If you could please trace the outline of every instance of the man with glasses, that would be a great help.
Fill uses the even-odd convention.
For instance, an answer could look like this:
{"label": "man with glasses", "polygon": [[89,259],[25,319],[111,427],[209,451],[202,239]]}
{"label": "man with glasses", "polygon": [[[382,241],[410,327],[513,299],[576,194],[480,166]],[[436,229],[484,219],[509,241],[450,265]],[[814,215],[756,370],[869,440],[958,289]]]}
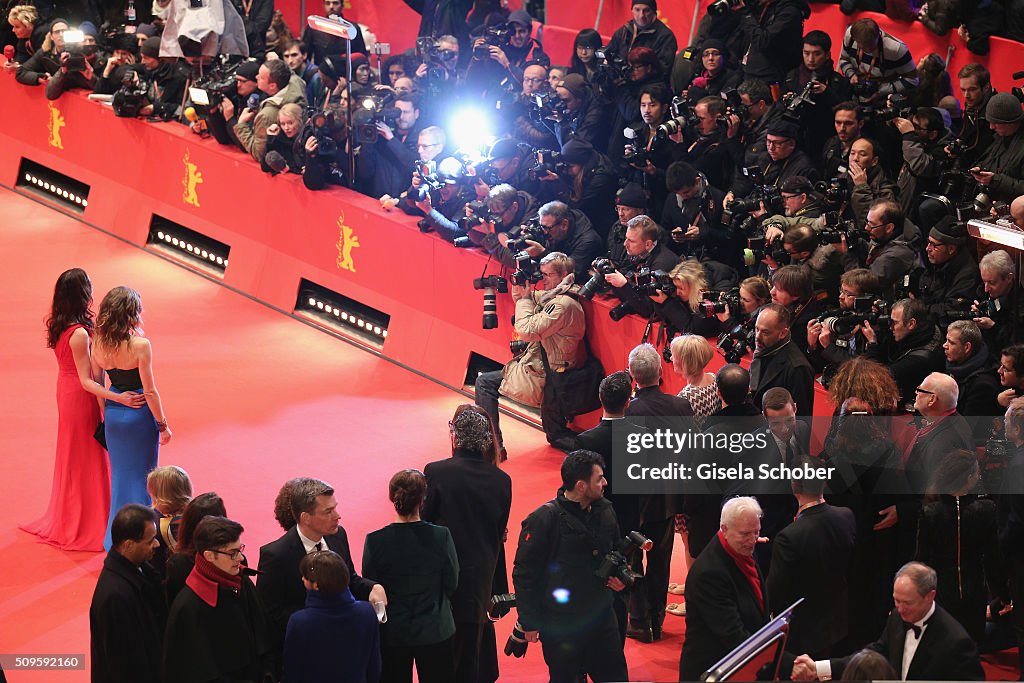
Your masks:
{"label": "man with glasses", "polygon": [[836,248],[843,256],[844,267],[848,269],[860,267],[867,267],[877,276],[885,292],[891,292],[896,284],[907,274],[920,264],[918,253],[904,236],[906,230],[904,214],[901,207],[897,202],[887,199],[873,201],[868,211],[865,225],[870,239],[868,243],[861,241],[851,247],[847,242],[845,235]]}
{"label": "man with glasses", "polygon": [[[749,79],[740,83],[736,90],[740,98],[741,106],[747,111],[747,122],[741,126],[741,118],[736,113],[729,117],[729,126],[726,134],[728,139],[732,141],[731,150],[734,160],[735,173],[732,186],[746,184],[746,178],[740,173],[743,168],[757,165],[766,152],[765,140],[768,126],[782,115],[784,108],[778,103],[774,102],[769,86],[761,80]],[[740,192],[736,196],[743,196]]]}
{"label": "man with glasses", "polygon": [[[925,305],[917,299],[903,299],[893,304],[890,313],[891,339],[880,339],[879,335],[869,322],[864,323],[861,330],[867,340],[866,357],[888,366],[899,388],[904,406],[913,406],[915,398],[914,390],[929,373],[942,372],[945,368],[945,355],[943,350],[944,334],[932,320]],[[952,406],[956,405],[955,397]]]}
{"label": "man with glasses", "polygon": [[266,636],[266,623],[260,602],[244,564],[244,544],[240,542],[243,526],[225,517],[207,516],[199,523],[194,533],[195,566],[174,601],[167,622],[162,680],[168,683],[182,683],[203,680],[267,681],[272,669],[271,646]]}
{"label": "man with glasses", "polygon": [[167,615],[167,606],[157,571],[148,563],[159,544],[152,509],[141,505],[129,503],[117,512],[111,526],[112,547],[106,557],[93,594],[89,611],[92,681],[132,681],[142,677],[159,679],[164,628]]}
{"label": "man with glasses", "polygon": [[968,238],[966,226],[949,216],[943,216],[930,231],[925,245],[927,264],[920,280],[918,297],[926,304],[936,319],[941,319],[946,311],[968,309],[980,285],[980,270],[967,244]]}
{"label": "man with glasses", "polygon": [[306,594],[299,569],[299,563],[303,556],[314,551],[329,549],[339,554],[348,566],[351,577],[350,589],[356,599],[387,604],[387,597],[383,586],[360,576],[355,572],[346,531],[338,522],[340,517],[333,487],[322,481],[310,478],[292,479],[291,510],[297,523],[279,538],[260,549],[257,590],[262,601],[278,673],[287,623],[291,614],[305,606]]}
{"label": "man with glasses", "polygon": [[955,380],[949,375],[939,372],[933,372],[926,376],[914,390],[914,410],[924,418],[924,424],[915,438],[906,463],[906,473],[911,494],[920,496],[927,492],[929,481],[945,456],[954,450],[974,450],[973,437],[969,423],[956,410],[960,390]]}
{"label": "man with glasses", "polygon": [[[801,225],[816,227],[823,210],[822,199],[820,195],[816,193],[810,180],[802,176],[794,176],[785,180],[780,187],[780,194],[783,201],[784,215],[775,214],[764,219],[765,233],[766,240],[770,243],[784,236],[788,229]],[[775,265],[772,270],[779,266]]]}
{"label": "man with glasses", "polygon": [[[808,357],[813,367],[823,371],[823,383],[827,386],[828,382],[840,365],[848,360],[864,354],[866,350],[867,340],[863,330],[869,322],[857,325],[849,335],[837,335],[830,326],[826,326],[823,321],[815,319],[807,324]],[[858,300],[868,300],[871,304],[878,298],[880,288],[878,280],[870,270],[860,268],[847,271],[842,274],[838,295],[839,309],[843,314],[864,311],[863,302],[858,308]],[[875,330],[876,334],[888,334],[888,329]]]}
{"label": "man with glasses", "polygon": [[819,237],[810,225],[799,225],[786,231],[782,241],[782,245],[790,260],[790,265],[807,267],[810,272],[812,288],[816,296],[824,292],[828,301],[835,301],[840,289],[840,280],[843,273],[841,257],[831,244],[819,244]]}

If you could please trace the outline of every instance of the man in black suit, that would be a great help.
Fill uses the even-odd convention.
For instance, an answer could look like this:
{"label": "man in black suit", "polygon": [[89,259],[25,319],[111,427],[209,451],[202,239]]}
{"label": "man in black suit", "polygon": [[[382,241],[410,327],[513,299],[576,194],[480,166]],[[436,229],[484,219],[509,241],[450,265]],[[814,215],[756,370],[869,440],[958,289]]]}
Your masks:
{"label": "man in black suit", "polygon": [[916,436],[905,465],[906,473],[912,493],[920,495],[925,493],[931,476],[948,453],[956,449],[973,450],[973,438],[971,426],[956,410],[959,394],[958,384],[951,376],[935,372],[927,376],[915,390],[916,394],[914,406],[917,412],[925,418],[925,423]]}
{"label": "man in black suit", "polygon": [[[507,527],[512,497],[512,479],[487,458],[494,450],[493,431],[487,416],[466,409],[455,417],[450,426],[453,450],[451,458],[426,464],[427,496],[421,512],[422,520],[448,527],[452,535],[459,561],[458,587],[450,599],[456,627],[453,646],[456,663],[456,681],[460,683],[477,683],[485,630],[488,623],[487,613],[496,567],[499,560]],[[491,653],[485,660],[494,660],[497,654]]]}
{"label": "man in black suit", "polygon": [[387,597],[383,587],[358,575],[353,564],[346,531],[338,524],[339,516],[333,488],[325,482],[310,478],[295,479],[291,499],[291,508],[297,523],[276,540],[260,548],[257,590],[264,607],[274,653],[275,667],[279,675],[285,632],[290,615],[306,605],[306,590],[302,582],[299,566],[302,557],[311,552],[328,549],[338,553],[344,560],[351,574],[350,589],[356,599],[387,604]]}
{"label": "man in black suit", "polygon": [[[653,549],[646,552],[646,567],[643,578],[637,581],[630,594],[630,627],[625,634],[644,643],[660,639],[664,620],[674,536],[674,517],[681,509],[677,495],[665,493],[642,496],[640,532],[655,543]],[[681,419],[674,422],[670,418],[693,417],[693,411],[688,400],[660,391],[663,357],[653,345],[644,343],[630,351],[628,362],[629,372],[636,384],[636,392],[625,413],[627,417],[644,417],[647,428],[673,428],[677,431],[686,428]],[[642,554],[638,549],[633,555],[635,572],[641,570]]]}
{"label": "man in black suit", "polygon": [[[895,606],[879,639],[867,647],[885,656],[902,680],[985,680],[976,645],[959,623],[935,601],[937,578],[935,571],[923,563],[912,562],[903,566],[897,573],[893,588]],[[816,661],[806,654],[795,659],[792,679],[805,681],[832,677],[840,679],[849,658]]]}
{"label": "man in black suit", "polygon": [[751,382],[755,405],[761,404],[766,391],[773,387],[783,387],[790,391],[800,416],[811,416],[813,412],[814,393],[813,388],[813,369],[804,353],[800,351],[790,334],[792,316],[789,310],[783,306],[773,303],[762,308],[755,322],[755,352],[750,366]]}
{"label": "man in black suit", "polygon": [[[827,658],[835,644],[847,635],[847,573],[856,534],[856,523],[853,511],[848,508],[831,506],[822,498],[826,481],[817,479],[793,479],[790,483],[793,494],[799,506],[796,519],[774,537],[771,568],[767,580],[770,611],[776,615],[802,597],[805,601],[794,611],[786,649],[792,652],[809,653],[815,659]],[[796,466],[821,467],[821,460],[807,455],[798,455],[791,464]]]}
{"label": "man in black suit", "polygon": [[761,510],[757,500],[751,497],[737,497],[729,500],[722,508],[720,530],[698,557],[688,573],[685,590],[687,598],[686,633],[681,653],[679,681],[696,681],[710,667],[767,622],[768,618],[764,581],[753,557],[754,549],[759,539]]}
{"label": "man in black suit", "polygon": [[167,610],[163,591],[155,571],[148,563],[158,545],[156,528],[151,509],[141,505],[130,504],[121,508],[115,516],[111,527],[112,547],[105,559],[92,599],[89,612],[91,644],[91,680],[98,683],[126,683],[143,679],[158,680],[162,662],[161,653]]}

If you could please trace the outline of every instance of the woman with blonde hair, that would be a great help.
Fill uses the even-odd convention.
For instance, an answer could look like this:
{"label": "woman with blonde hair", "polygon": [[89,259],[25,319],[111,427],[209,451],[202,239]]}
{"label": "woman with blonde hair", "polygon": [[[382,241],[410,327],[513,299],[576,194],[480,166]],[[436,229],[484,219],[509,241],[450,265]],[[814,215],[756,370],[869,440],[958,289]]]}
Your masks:
{"label": "woman with blonde hair", "polygon": [[93,374],[101,383],[105,372],[110,378],[110,389],[116,393],[142,390],[147,404],[139,409],[131,409],[109,399],[105,403],[105,434],[111,466],[111,507],[104,547],[111,547],[110,525],[117,510],[127,503],[150,504],[150,498],[146,485],[147,474],[157,467],[159,445],[167,444],[172,436],[155,382],[152,364],[152,349],[150,341],[142,335],[142,303],[137,291],[121,285],[109,291],[101,303],[96,324],[96,338],[92,356]]}
{"label": "woman with blonde hair", "polygon": [[704,337],[692,334],[684,334],[673,339],[671,343],[671,359],[674,371],[684,378],[687,383],[678,395],[689,400],[696,419],[708,416],[722,409],[722,402],[718,392],[714,374],[705,371],[713,356],[714,350],[710,342]]}
{"label": "woman with blonde hair", "polygon": [[705,337],[718,334],[719,323],[713,318],[708,318],[699,312],[704,293],[708,290],[707,276],[701,263],[695,259],[685,259],[673,268],[668,274],[675,287],[674,295],[670,296],[661,291],[649,297],[658,305],[660,317],[676,332],[699,334]]}

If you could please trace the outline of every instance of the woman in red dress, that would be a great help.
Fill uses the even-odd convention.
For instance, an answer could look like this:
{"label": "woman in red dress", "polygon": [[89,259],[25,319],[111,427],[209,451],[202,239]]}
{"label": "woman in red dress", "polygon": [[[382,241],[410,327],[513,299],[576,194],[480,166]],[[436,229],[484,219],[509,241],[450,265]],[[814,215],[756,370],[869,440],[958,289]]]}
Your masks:
{"label": "woman in red dress", "polygon": [[132,407],[142,405],[146,399],[140,394],[111,392],[94,381],[91,375],[90,338],[93,327],[92,300],[92,285],[84,270],[75,268],[61,274],[56,283],[50,315],[47,320],[47,346],[54,349],[59,369],[57,385],[58,427],[55,465],[49,505],[43,516],[35,521],[21,526],[23,530],[36,535],[44,542],[66,550],[102,551],[110,498],[110,468],[106,452],[93,436],[101,419],[100,404],[103,398],[111,398]]}

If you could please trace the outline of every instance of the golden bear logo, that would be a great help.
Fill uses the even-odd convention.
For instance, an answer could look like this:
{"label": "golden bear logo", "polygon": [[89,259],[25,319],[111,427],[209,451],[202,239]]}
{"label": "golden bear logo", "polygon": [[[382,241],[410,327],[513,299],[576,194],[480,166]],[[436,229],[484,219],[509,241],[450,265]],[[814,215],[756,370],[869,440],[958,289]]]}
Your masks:
{"label": "golden bear logo", "polygon": [[183,160],[185,167],[185,174],[182,183],[184,188],[182,198],[186,204],[199,208],[200,206],[197,193],[197,185],[204,183],[201,172],[198,170],[198,166],[190,161],[190,152],[187,148]]}
{"label": "golden bear logo", "polygon": [[50,114],[48,121],[48,144],[58,149],[64,149],[61,138],[60,129],[66,126],[66,121],[60,111],[52,102],[48,102],[48,107]]}
{"label": "golden bear logo", "polygon": [[358,238],[354,233],[352,227],[345,224],[345,219],[343,211],[338,218],[337,225],[339,228],[339,237],[336,247],[338,251],[337,263],[337,267],[342,270],[347,270],[354,273],[356,272],[352,255],[352,250],[361,246]]}

